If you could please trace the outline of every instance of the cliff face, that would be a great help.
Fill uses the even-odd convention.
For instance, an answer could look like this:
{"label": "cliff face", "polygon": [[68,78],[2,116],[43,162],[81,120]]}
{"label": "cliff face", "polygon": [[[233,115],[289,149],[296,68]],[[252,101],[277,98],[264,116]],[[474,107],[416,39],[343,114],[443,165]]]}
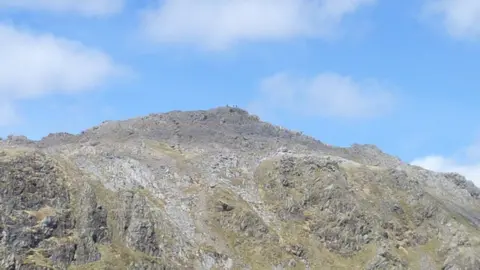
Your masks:
{"label": "cliff face", "polygon": [[309,137],[268,124],[242,110],[228,107],[196,112],[174,112],[117,122],[106,122],[79,135],[54,134],[35,142],[19,137],[11,137],[0,144],[0,269],[374,269],[480,269],[480,209],[479,190],[459,175],[435,173],[408,165],[370,145],[355,145],[349,148],[330,147]]}

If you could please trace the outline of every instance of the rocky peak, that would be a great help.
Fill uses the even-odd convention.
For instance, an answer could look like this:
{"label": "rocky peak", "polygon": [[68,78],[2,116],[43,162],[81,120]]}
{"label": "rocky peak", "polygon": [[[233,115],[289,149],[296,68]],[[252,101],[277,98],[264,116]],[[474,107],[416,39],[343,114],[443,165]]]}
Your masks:
{"label": "rocky peak", "polygon": [[480,205],[478,188],[458,174],[441,174],[411,166],[371,145],[353,145],[347,148],[328,146],[310,137],[264,122],[244,110],[234,107],[221,107],[202,111],[176,111],[120,121],[107,121],[78,135],[63,133],[51,134],[37,142],[21,137],[12,137],[0,143],[0,265],[1,269],[293,269],[480,269]]}

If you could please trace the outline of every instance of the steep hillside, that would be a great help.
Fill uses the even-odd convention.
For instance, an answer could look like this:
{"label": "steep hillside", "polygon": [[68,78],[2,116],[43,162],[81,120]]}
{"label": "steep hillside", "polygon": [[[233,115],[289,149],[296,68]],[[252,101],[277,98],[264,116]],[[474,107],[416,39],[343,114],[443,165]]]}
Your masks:
{"label": "steep hillside", "polygon": [[436,173],[406,164],[371,145],[354,145],[349,148],[330,147],[310,137],[262,122],[256,117],[236,108],[222,107],[206,111],[182,112],[178,111],[116,122],[105,122],[78,135],[52,134],[39,141],[13,136],[0,142],[0,269],[308,269],[446,269],[480,270],[480,190],[460,175]]}

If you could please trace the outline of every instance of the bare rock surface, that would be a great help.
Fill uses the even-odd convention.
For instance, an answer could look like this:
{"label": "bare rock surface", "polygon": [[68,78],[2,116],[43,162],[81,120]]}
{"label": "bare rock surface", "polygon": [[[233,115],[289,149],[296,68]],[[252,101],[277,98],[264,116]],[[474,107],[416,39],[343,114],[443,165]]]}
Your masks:
{"label": "bare rock surface", "polygon": [[0,269],[295,269],[449,269],[480,270],[480,190],[461,175],[436,173],[409,165],[371,145],[353,145],[348,148],[332,147],[305,135],[260,121],[258,117],[238,108],[221,107],[204,111],[177,111],[121,121],[107,121],[77,135],[63,133],[51,134],[39,141],[32,141],[22,136],[11,136],[0,142]]}

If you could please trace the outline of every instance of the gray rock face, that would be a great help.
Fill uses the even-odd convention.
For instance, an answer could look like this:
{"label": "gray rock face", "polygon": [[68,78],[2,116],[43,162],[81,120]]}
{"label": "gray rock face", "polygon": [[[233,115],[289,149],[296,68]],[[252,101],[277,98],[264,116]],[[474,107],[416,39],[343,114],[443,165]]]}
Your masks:
{"label": "gray rock face", "polygon": [[479,189],[460,175],[436,173],[406,164],[396,157],[389,156],[373,145],[354,145],[349,148],[330,147],[310,137],[262,122],[256,117],[239,108],[223,107],[205,111],[182,112],[177,111],[122,121],[108,121],[76,135],[63,133],[50,135],[39,141],[33,141],[21,136],[12,136],[0,142],[0,269],[307,269],[480,269],[479,225],[480,221]]}

